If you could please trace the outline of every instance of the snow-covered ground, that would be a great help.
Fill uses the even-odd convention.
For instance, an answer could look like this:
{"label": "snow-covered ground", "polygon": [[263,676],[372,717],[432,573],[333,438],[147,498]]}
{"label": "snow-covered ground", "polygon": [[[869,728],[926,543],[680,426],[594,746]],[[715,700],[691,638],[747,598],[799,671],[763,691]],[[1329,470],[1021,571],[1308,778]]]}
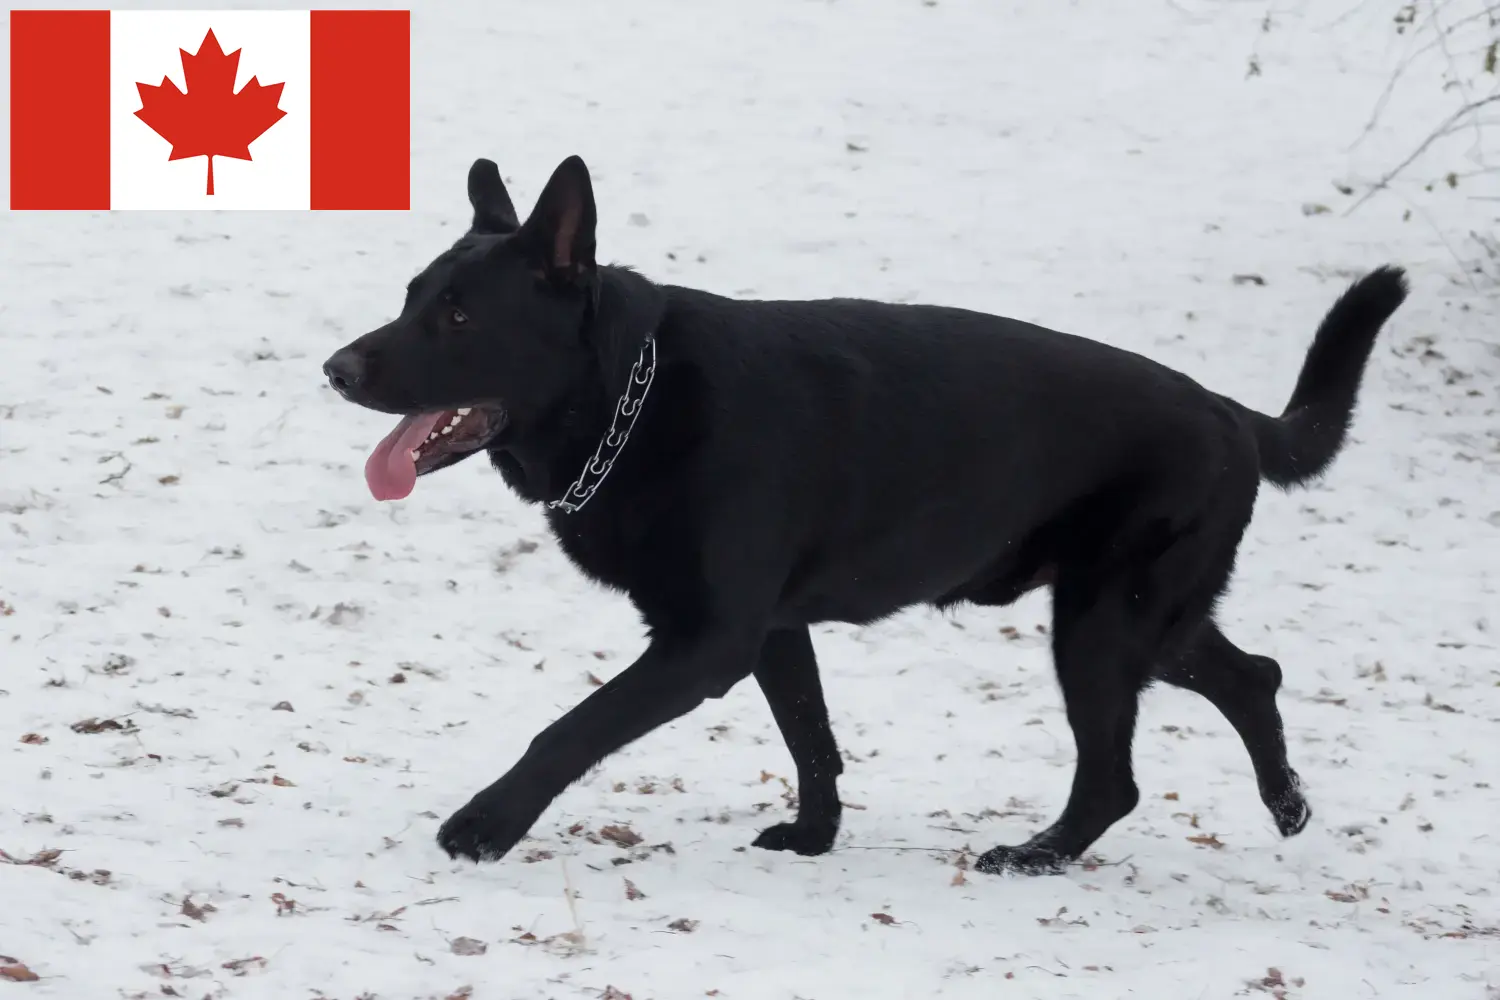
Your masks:
{"label": "snow-covered ground", "polygon": [[[1431,72],[1403,90],[1361,138],[1382,86],[1413,42],[1393,29],[1396,2],[1213,3],[1034,0],[758,0],[754,3],[431,1],[414,14],[414,212],[406,215],[217,214],[5,215],[0,229],[0,851],[0,951],[41,977],[0,994],[57,998],[730,998],[1103,997],[1482,998],[1500,991],[1500,598],[1500,355],[1494,294],[1462,277],[1466,229],[1495,226],[1494,187],[1422,190],[1450,161],[1429,156],[1395,189],[1345,218],[1352,196],[1401,158],[1452,105]],[[601,208],[601,253],[659,278],[752,297],[850,295],[970,305],[1093,336],[1154,356],[1251,405],[1279,410],[1316,322],[1352,274],[1390,260],[1411,268],[1415,291],[1376,349],[1351,445],[1323,486],[1262,499],[1223,618],[1230,637],[1283,663],[1289,745],[1316,812],[1302,837],[1277,839],[1236,736],[1206,703],[1176,690],[1148,694],[1136,748],[1143,804],[1098,843],[1099,862],[1050,879],[999,879],[966,872],[962,851],[1022,840],[1060,810],[1074,757],[1044,644],[1045,598],[1002,611],[910,612],[876,627],[816,629],[835,728],[847,753],[845,828],[835,853],[813,860],[747,849],[755,831],[787,814],[789,760],[757,691],[748,685],[621,753],[559,800],[512,858],[483,868],[448,861],[432,841],[439,820],[510,765],[536,731],[630,661],[643,645],[630,607],[580,581],[543,528],[479,460],[423,481],[409,502],[375,504],[359,470],[390,420],[341,403],[321,382],[321,359],[398,308],[404,282],[467,223],[463,173],[478,154],[498,160],[523,211],[558,160],[576,151],[591,164]]]}

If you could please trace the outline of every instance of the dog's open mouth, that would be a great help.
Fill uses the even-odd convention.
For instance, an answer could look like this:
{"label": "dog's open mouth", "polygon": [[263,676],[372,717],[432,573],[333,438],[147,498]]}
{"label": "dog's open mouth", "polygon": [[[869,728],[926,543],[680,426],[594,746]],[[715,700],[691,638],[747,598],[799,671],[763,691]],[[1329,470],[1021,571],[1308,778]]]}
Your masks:
{"label": "dog's open mouth", "polygon": [[367,461],[365,469],[367,485],[376,500],[402,500],[412,492],[417,477],[447,465],[487,445],[505,427],[506,415],[501,407],[476,406],[407,416],[378,444]]}

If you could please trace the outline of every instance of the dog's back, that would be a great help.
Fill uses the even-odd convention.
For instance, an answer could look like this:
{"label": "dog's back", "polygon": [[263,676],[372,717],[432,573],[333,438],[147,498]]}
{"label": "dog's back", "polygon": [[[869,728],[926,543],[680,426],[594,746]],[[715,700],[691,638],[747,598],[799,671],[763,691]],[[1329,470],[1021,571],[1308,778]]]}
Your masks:
{"label": "dog's back", "polygon": [[747,475],[768,506],[761,515],[782,521],[780,535],[787,543],[787,617],[873,619],[918,601],[943,601],[989,573],[1008,550],[1019,555],[1040,528],[1170,464],[1188,481],[1227,461],[1255,465],[1253,439],[1231,406],[1189,378],[1136,354],[1024,323],[960,309],[847,300],[746,302],[670,287],[658,338],[664,355],[677,358],[712,387],[696,475],[721,485]]}

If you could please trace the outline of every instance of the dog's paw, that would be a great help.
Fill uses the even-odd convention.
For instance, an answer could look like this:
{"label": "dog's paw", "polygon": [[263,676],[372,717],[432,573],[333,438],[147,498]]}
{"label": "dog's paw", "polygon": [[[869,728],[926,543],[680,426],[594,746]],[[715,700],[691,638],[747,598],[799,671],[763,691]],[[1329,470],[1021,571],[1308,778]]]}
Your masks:
{"label": "dog's paw", "polygon": [[501,860],[529,830],[530,822],[522,823],[476,798],[455,813],[441,825],[436,838],[439,846],[453,859],[462,857],[475,862],[489,862]]}
{"label": "dog's paw", "polygon": [[1301,791],[1300,780],[1293,774],[1290,789],[1278,796],[1265,798],[1265,802],[1281,835],[1289,838],[1302,832],[1306,827],[1312,815],[1312,811]]}
{"label": "dog's paw", "polygon": [[1029,843],[1016,846],[998,846],[983,853],[974,866],[975,870],[988,874],[1001,875],[1021,875],[1028,876],[1061,874],[1066,868],[1071,859],[1046,846]]}
{"label": "dog's paw", "polygon": [[764,830],[752,841],[752,846],[768,850],[789,851],[805,856],[815,856],[827,853],[832,847],[838,832],[837,824],[804,824],[794,822],[778,824]]}

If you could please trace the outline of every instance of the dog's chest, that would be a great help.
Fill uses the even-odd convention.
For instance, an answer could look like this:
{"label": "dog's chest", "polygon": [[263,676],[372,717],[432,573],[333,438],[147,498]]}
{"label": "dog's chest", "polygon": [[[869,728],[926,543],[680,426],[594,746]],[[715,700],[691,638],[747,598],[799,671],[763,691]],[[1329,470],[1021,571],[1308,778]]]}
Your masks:
{"label": "dog's chest", "polygon": [[565,555],[584,575],[603,586],[626,594],[652,628],[693,628],[705,618],[709,592],[703,575],[701,558],[687,519],[619,517],[601,505],[573,513],[548,511],[548,522]]}

